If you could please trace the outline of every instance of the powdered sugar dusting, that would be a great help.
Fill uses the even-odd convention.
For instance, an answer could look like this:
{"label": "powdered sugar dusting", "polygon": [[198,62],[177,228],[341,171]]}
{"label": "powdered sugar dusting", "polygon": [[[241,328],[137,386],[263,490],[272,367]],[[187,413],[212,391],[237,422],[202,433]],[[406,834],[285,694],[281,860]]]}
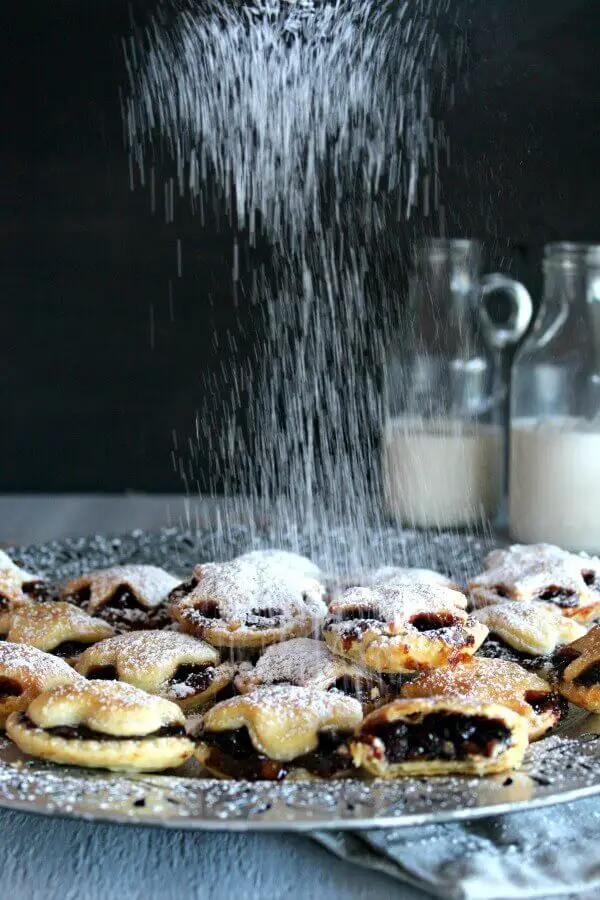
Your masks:
{"label": "powdered sugar dusting", "polygon": [[40,576],[31,573],[17,566],[5,552],[0,551],[0,599],[4,598],[10,601],[25,601],[29,598],[23,591],[23,585],[32,583],[41,582]]}
{"label": "powdered sugar dusting", "polygon": [[[532,545],[514,545],[507,549],[493,550],[485,559],[485,571],[469,582],[469,590],[475,602],[493,602],[502,595],[496,591],[499,586],[507,596],[525,600],[544,592],[547,588],[556,586],[577,596],[583,606],[590,599],[600,603],[600,590],[585,583],[584,572],[591,572],[600,577],[600,559],[574,554],[548,544]],[[486,598],[487,591],[491,595]]]}
{"label": "powdered sugar dusting", "polygon": [[108,602],[119,587],[127,587],[140,603],[148,608],[156,607],[166,600],[167,595],[180,581],[161,568],[151,565],[123,565],[92,572],[70,581],[63,588],[63,597],[88,586],[91,592],[89,609],[93,611],[98,610]]}
{"label": "powdered sugar dusting", "polygon": [[13,612],[7,637],[8,641],[27,644],[52,643],[54,638],[59,642],[90,636],[99,640],[115,633],[109,624],[100,619],[91,616],[71,604],[62,602],[52,602],[43,604],[30,604],[19,608]]}
{"label": "powdered sugar dusting", "polygon": [[534,602],[510,602],[491,605],[475,611],[474,617],[485,624],[492,634],[499,636],[504,642],[518,651],[536,656],[543,656],[553,652],[557,647],[577,639],[586,633],[585,627],[553,610]]}
{"label": "powdered sugar dusting", "polygon": [[251,558],[239,557],[229,562],[221,564],[211,563],[196,567],[195,576],[200,580],[186,600],[195,602],[212,601],[217,605],[222,619],[233,622],[245,622],[249,614],[261,609],[281,610],[282,615],[310,614],[323,616],[327,609],[322,601],[324,590],[320,583],[291,571],[274,558]]}
{"label": "powdered sugar dusting", "polygon": [[35,724],[44,729],[64,725],[84,724],[99,732],[117,735],[135,735],[152,733],[165,724],[184,722],[184,716],[178,706],[163,698],[149,694],[125,682],[113,681],[82,681],[57,687],[37,697],[28,708],[28,715]]}
{"label": "powdered sugar dusting", "polygon": [[431,569],[398,567],[394,566],[384,566],[365,574],[364,586],[390,586],[406,584],[437,584],[451,588],[455,588],[455,583],[448,577]]}
{"label": "powdered sugar dusting", "polygon": [[119,673],[130,670],[141,675],[159,665],[162,671],[170,668],[174,669],[182,663],[203,665],[211,663],[215,665],[219,664],[219,652],[203,641],[188,635],[172,631],[143,631],[124,634],[105,640],[95,646],[93,650],[95,665],[100,658],[104,664],[110,660],[116,667]]}
{"label": "powdered sugar dusting", "polygon": [[353,609],[357,609],[356,619],[368,619],[371,612],[374,619],[379,619],[384,623],[389,625],[400,622],[407,623],[410,618],[420,613],[429,614],[451,613],[454,618],[466,621],[467,615],[463,607],[464,597],[459,593],[441,586],[418,584],[403,584],[392,587],[386,586],[375,588],[352,588],[345,592],[330,607],[330,617],[327,622],[335,625],[335,617],[345,613],[351,613]]}
{"label": "powdered sugar dusting", "polygon": [[300,576],[322,582],[323,574],[320,568],[307,557],[299,554],[279,549],[260,549],[251,551],[241,555],[241,559],[261,561],[266,561],[275,565],[280,568],[288,570]]}
{"label": "powdered sugar dusting", "polygon": [[42,651],[32,646],[24,644],[7,642],[0,642],[0,675],[5,677],[14,674],[21,674],[33,679],[38,683],[42,683],[54,677],[66,677],[73,681],[84,680],[63,660]]}
{"label": "powdered sugar dusting", "polygon": [[439,696],[460,697],[499,703],[515,709],[530,718],[534,715],[532,707],[523,700],[524,694],[529,691],[546,694],[550,692],[548,684],[534,674],[526,671],[518,664],[503,660],[474,657],[470,662],[457,666],[448,666],[425,673],[403,687],[401,696],[410,698]]}
{"label": "powdered sugar dusting", "polygon": [[312,678],[319,677],[325,681],[329,678],[334,679],[339,676],[340,666],[349,665],[331,653],[324,642],[308,638],[296,638],[267,648],[254,667],[250,675],[266,685],[276,682],[287,682],[294,685],[303,685]]}

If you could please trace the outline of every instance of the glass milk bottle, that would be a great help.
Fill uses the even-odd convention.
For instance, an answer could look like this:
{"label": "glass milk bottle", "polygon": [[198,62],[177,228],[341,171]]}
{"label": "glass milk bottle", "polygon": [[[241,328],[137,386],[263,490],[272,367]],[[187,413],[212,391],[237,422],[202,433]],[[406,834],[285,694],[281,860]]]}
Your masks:
{"label": "glass milk bottle", "polygon": [[[407,300],[399,333],[388,354],[385,395],[386,414],[383,438],[383,482],[386,511],[393,519],[411,527],[444,528],[472,526],[495,516],[503,493],[507,387],[502,373],[505,348],[524,334],[531,316],[531,302],[525,287],[501,275],[481,276],[482,246],[477,241],[430,239],[415,246]],[[484,301],[491,291],[505,291],[510,301],[510,317],[502,327],[492,323]]]}
{"label": "glass milk bottle", "polygon": [[569,549],[600,553],[600,246],[562,243],[545,247],[543,301],[533,329],[515,358],[511,397],[509,525],[512,538],[522,542],[550,542]]}

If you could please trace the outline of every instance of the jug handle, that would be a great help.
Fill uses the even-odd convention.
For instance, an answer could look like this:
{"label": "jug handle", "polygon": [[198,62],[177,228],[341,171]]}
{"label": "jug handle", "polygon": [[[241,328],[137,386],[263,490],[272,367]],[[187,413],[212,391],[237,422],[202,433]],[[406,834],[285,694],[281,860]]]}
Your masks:
{"label": "jug handle", "polygon": [[[486,340],[491,347],[501,351],[518,343],[524,335],[528,328],[532,318],[533,308],[531,297],[524,285],[499,273],[492,273],[483,277],[481,291],[481,302],[479,312],[484,333]],[[511,308],[510,313],[505,323],[497,324],[492,320],[487,307],[487,300],[490,295],[497,292],[503,293],[508,296],[511,302]]]}
{"label": "jug handle", "polygon": [[[481,302],[479,306],[479,314],[485,340],[494,353],[493,384],[493,394],[501,400],[501,422],[505,435],[508,434],[510,415],[509,401],[510,391],[510,375],[511,355],[508,351],[516,345],[524,336],[532,320],[533,308],[531,297],[524,285],[499,273],[485,275],[481,282]],[[494,292],[502,292],[510,298],[511,304],[510,312],[505,322],[499,325],[491,319],[487,306],[487,299]],[[503,495],[507,497],[509,456],[508,441],[505,440],[503,466]]]}

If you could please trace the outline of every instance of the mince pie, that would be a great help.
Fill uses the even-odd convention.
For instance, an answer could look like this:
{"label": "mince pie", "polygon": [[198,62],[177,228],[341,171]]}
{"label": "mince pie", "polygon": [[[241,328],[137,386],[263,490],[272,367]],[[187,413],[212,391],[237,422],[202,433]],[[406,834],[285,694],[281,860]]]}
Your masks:
{"label": "mince pie", "polygon": [[[370,587],[391,586],[409,584],[429,584],[438,585],[460,591],[460,587],[456,582],[444,575],[434,570],[423,568],[415,568],[391,566],[385,566],[374,570],[365,572],[339,581],[344,588],[357,587]],[[464,603],[465,607],[467,602],[465,597]]]}
{"label": "mince pie", "polygon": [[365,718],[350,746],[355,765],[363,768],[373,775],[386,778],[421,775],[443,775],[457,773],[485,774],[505,771],[519,767],[528,744],[526,720],[513,710],[498,703],[490,703],[459,697],[432,697],[421,699],[399,699],[378,709]]}
{"label": "mince pie", "polygon": [[158,771],[178,766],[192,756],[194,745],[185,732],[185,718],[181,708],[166,699],[148,694],[126,683],[103,681],[82,681],[55,688],[38,696],[24,712],[15,712],[8,719],[6,729],[9,736],[24,753],[58,763],[125,771]]}
{"label": "mince pie", "polygon": [[549,544],[515,545],[507,549],[495,550],[486,557],[484,571],[469,583],[468,589],[471,601],[476,607],[511,601],[532,601],[558,611],[564,616],[585,624],[593,621],[600,616],[600,559],[573,554]]}
{"label": "mince pie", "polygon": [[7,717],[13,712],[24,710],[36,696],[58,685],[71,683],[84,680],[66,662],[30,646],[3,642],[0,646],[0,728],[4,728]]}
{"label": "mince pie", "polygon": [[274,565],[300,576],[320,582],[324,582],[324,576],[320,568],[307,557],[291,552],[278,549],[263,549],[246,552],[237,558],[258,562],[266,562],[270,565]]}
{"label": "mince pie", "polygon": [[170,631],[142,631],[118,635],[96,644],[80,656],[76,664],[76,670],[90,679],[124,681],[149,693],[162,696],[176,703],[184,710],[190,711],[218,699],[230,687],[235,669],[231,663],[220,663],[220,656],[217,650],[208,644],[191,636]]}
{"label": "mince pie", "polygon": [[323,629],[325,640],[332,652],[379,672],[392,673],[414,672],[460,662],[470,657],[480,646],[487,634],[487,628],[481,623],[469,617],[464,608],[464,595],[442,586],[415,584],[395,587],[352,588],[331,604]]}
{"label": "mince pie", "polygon": [[322,641],[309,638],[296,638],[267,648],[255,665],[242,664],[235,679],[235,687],[244,694],[261,687],[282,684],[289,684],[332,692],[339,692],[356,699],[363,705],[363,711],[369,711],[392,697],[390,687],[377,673],[366,671],[355,664],[333,654]]}
{"label": "mince pie", "polygon": [[556,651],[552,658],[557,689],[568,701],[593,713],[600,713],[600,626],[596,625],[586,635]]}
{"label": "mince pie", "polygon": [[98,618],[94,618],[71,604],[63,602],[52,602],[21,607],[12,614],[7,640],[15,643],[26,644],[71,662],[91,645],[114,635],[114,629],[106,622]]}
{"label": "mince pie", "polygon": [[522,716],[528,723],[529,740],[540,739],[566,715],[568,708],[562,697],[545,682],[534,674],[526,671],[517,664],[503,660],[476,657],[463,665],[442,668],[432,672],[424,673],[402,687],[401,694],[405,699],[440,697],[455,699],[465,699],[507,706]]}
{"label": "mince pie", "polygon": [[61,598],[82,608],[91,615],[100,617],[113,626],[117,632],[160,628],[169,624],[166,600],[169,593],[180,582],[163,569],[149,565],[125,565],[92,572],[69,581],[62,589]]}
{"label": "mince pie", "polygon": [[171,592],[169,612],[184,630],[204,639],[215,646],[252,649],[294,637],[308,635],[317,631],[327,609],[323,601],[324,589],[320,582],[284,568],[269,558],[240,558],[221,564],[211,563],[195,567],[193,578]]}
{"label": "mince pie", "polygon": [[516,662],[528,670],[536,672],[545,678],[549,678],[551,666],[551,655],[561,646],[579,638],[586,633],[585,627],[574,620],[563,616],[557,611],[548,608],[542,604],[531,602],[507,602],[484,607],[474,613],[474,617],[485,624],[490,634],[479,650],[478,655],[490,658],[498,658]]}
{"label": "mince pie", "polygon": [[358,701],[337,692],[329,692],[289,685],[259,688],[248,694],[219,703],[206,713],[195,736],[199,742],[196,753],[198,760],[215,775],[246,780],[281,780],[292,773],[327,778],[347,774],[353,766],[346,743],[362,719],[362,708]]}
{"label": "mince pie", "polygon": [[10,624],[10,616],[17,607],[36,601],[42,601],[50,598],[50,589],[40,576],[29,573],[14,563],[6,553],[0,550],[0,635],[5,635],[8,631]]}

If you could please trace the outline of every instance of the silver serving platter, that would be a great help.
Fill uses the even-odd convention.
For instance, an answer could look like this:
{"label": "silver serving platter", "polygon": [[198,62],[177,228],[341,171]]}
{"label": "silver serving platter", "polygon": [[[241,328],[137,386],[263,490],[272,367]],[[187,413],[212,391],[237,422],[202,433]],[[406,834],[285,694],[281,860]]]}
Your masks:
{"label": "silver serving platter", "polygon": [[[204,777],[201,768],[193,761],[173,773],[157,775],[124,775],[50,764],[24,757],[7,738],[0,738],[0,806],[40,814],[76,817],[93,820],[201,830],[238,831],[303,831],[404,827],[510,813],[565,802],[600,792],[600,718],[574,709],[555,734],[530,746],[520,771],[482,778],[466,777],[408,778],[393,782],[355,778],[340,781],[288,780],[284,783],[224,781]],[[96,537],[9,551],[30,570],[65,578],[84,569],[124,562],[152,562],[183,573],[194,562],[214,557],[213,537],[209,530],[191,535],[171,528],[154,535],[138,532],[119,538]],[[461,579],[476,570],[491,541],[474,536],[438,535],[428,539],[426,559],[423,554],[423,534],[403,532],[386,536],[386,560],[399,564],[430,565]],[[240,528],[239,541],[230,551],[230,556],[249,546],[249,534]],[[263,543],[273,543],[266,534]],[[256,547],[256,532],[251,537]]]}

